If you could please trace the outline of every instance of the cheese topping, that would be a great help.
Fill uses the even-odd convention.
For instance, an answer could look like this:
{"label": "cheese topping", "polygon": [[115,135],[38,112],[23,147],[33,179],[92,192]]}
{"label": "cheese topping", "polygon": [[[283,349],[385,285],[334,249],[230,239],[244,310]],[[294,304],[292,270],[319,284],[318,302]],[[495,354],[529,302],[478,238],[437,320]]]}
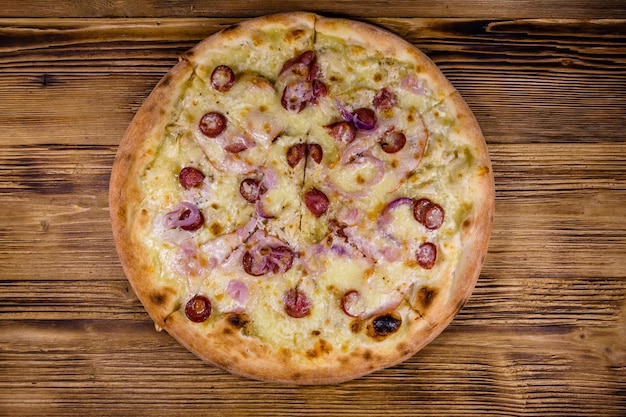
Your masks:
{"label": "cheese topping", "polygon": [[[151,223],[139,237],[158,267],[157,279],[179,290],[181,309],[197,293],[211,300],[213,312],[201,326],[210,326],[231,312],[244,312],[250,318],[245,333],[274,348],[290,347],[297,353],[316,341],[310,334],[321,335],[331,348],[347,352],[362,344],[377,345],[405,330],[382,337],[369,336],[365,325],[355,332],[355,320],[370,321],[375,317],[391,312],[405,321],[419,311],[414,302],[416,288],[432,284],[452,273],[461,255],[460,226],[472,207],[468,178],[478,169],[473,150],[466,145],[443,98],[434,94],[413,64],[398,61],[320,33],[279,51],[261,54],[254,44],[237,46],[203,59],[189,80],[180,105],[172,116],[156,156],[141,178],[145,197],[140,208],[150,213]],[[199,231],[188,231],[164,226],[163,217],[183,201],[194,204],[206,219]],[[354,111],[363,108],[374,110],[377,118],[372,128],[357,130],[353,142],[343,144],[327,127],[343,120],[353,123]],[[324,153],[319,164],[308,154],[293,167],[284,156],[296,144],[318,144]],[[417,218],[412,203],[422,198],[440,206],[446,214],[435,229],[419,216],[439,215],[425,208]],[[199,126],[203,115],[214,111],[225,117],[226,127],[215,137],[208,137]],[[224,64],[233,70],[236,80],[226,92],[211,87],[211,72]],[[285,294],[294,289],[307,298],[309,310],[295,302],[303,316],[298,319],[285,313]],[[206,175],[201,185],[187,190],[178,183],[178,172],[189,165]],[[303,195],[314,187],[328,199],[328,208],[319,215],[308,208]],[[407,143],[391,154],[382,148],[381,138],[390,132],[402,133]],[[421,267],[416,256],[421,244],[432,242],[437,251],[429,269]],[[405,202],[381,218],[384,208],[400,197]],[[378,110],[372,102],[384,87],[386,98]],[[300,53],[313,50],[315,67]],[[349,306],[341,299],[349,292]],[[312,360],[304,355],[294,361]],[[289,70],[286,63],[297,58]]]}

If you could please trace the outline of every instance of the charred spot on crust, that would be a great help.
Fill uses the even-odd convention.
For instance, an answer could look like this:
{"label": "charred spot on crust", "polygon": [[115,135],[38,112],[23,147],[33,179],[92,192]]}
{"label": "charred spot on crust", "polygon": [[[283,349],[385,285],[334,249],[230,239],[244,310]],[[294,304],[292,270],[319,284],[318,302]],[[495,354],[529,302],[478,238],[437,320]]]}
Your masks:
{"label": "charred spot on crust", "polygon": [[401,318],[396,316],[392,314],[387,314],[375,317],[367,326],[367,335],[373,339],[379,341],[396,332],[400,327],[402,323]]}
{"label": "charred spot on crust", "polygon": [[311,333],[311,335],[315,336],[319,336],[321,333],[321,331],[319,330],[313,330]]}
{"label": "charred spot on crust", "polygon": [[280,357],[284,362],[288,362],[291,358],[292,357],[292,353],[291,349],[283,347],[282,346],[279,350]]}
{"label": "charred spot on crust", "polygon": [[286,36],[286,41],[289,42],[293,40],[297,40],[301,38],[301,37],[305,35],[305,31],[301,29],[296,29],[294,30]]}
{"label": "charred spot on crust", "polygon": [[402,355],[407,355],[411,353],[411,350],[407,344],[402,342],[397,345],[396,348]]}
{"label": "charred spot on crust", "polygon": [[167,295],[163,293],[159,292],[155,292],[150,295],[150,299],[152,303],[158,306],[162,306],[165,302],[167,298]]}
{"label": "charred spot on crust", "polygon": [[242,313],[232,313],[228,315],[226,319],[229,324],[235,328],[238,329],[244,328],[249,322],[249,320],[248,316]]}
{"label": "charred spot on crust", "polygon": [[164,75],[160,82],[160,86],[165,87],[167,87],[172,81],[172,74],[168,72],[168,73]]}
{"label": "charred spot on crust", "polygon": [[465,219],[462,224],[463,229],[464,228],[468,228],[471,224],[471,220],[469,219]]}
{"label": "charred spot on crust", "polygon": [[326,354],[330,353],[333,349],[330,343],[323,339],[319,339],[315,344],[314,347],[306,352],[307,357],[311,358],[315,358],[321,356],[322,354]]}
{"label": "charred spot on crust", "polygon": [[371,360],[373,356],[371,351],[369,350],[365,350],[362,356],[364,360],[369,361]]}

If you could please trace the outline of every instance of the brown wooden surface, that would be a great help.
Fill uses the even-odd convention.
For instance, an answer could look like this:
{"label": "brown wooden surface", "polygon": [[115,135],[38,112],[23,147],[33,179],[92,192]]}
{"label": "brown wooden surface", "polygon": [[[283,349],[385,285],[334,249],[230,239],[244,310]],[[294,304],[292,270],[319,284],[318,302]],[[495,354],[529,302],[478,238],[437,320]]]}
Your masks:
{"label": "brown wooden surface", "polygon": [[[92,2],[3,0],[0,10],[0,416],[189,415],[407,415],[626,415],[626,3],[622,1],[316,1],[274,1],[176,2],[140,1]],[[426,51],[461,92],[479,120],[491,151],[496,180],[497,214],[488,256],[474,294],[454,322],[433,343],[404,364],[342,385],[314,387],[277,386],[242,379],[203,364],[164,333],[157,333],[123,275],[113,244],[107,206],[108,179],[116,148],[135,111],[162,75],[177,62],[177,56],[209,34],[245,17],[308,7],[312,11],[367,20],[394,31]]]}

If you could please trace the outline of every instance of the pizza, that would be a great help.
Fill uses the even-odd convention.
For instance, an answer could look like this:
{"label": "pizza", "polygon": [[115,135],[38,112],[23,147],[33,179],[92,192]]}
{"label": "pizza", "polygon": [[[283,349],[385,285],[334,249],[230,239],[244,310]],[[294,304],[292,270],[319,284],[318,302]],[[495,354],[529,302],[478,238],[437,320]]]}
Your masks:
{"label": "pizza", "polygon": [[297,12],[253,18],[215,33],[190,50],[159,82],[137,112],[119,146],[110,181],[110,211],[116,245],[126,277],[158,329],[163,329],[201,359],[238,375],[265,381],[302,384],[340,383],[397,364],[414,355],[445,328],[469,298],[486,255],[494,207],[494,181],[486,144],[475,118],[455,88],[422,52],[396,35],[367,23]]}

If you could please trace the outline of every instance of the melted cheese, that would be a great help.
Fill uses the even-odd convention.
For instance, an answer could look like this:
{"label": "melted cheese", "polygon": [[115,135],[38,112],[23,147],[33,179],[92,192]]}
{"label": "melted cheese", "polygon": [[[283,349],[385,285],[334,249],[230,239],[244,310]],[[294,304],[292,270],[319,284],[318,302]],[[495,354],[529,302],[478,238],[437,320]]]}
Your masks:
{"label": "melted cheese", "polygon": [[[291,347],[298,353],[315,341],[310,335],[317,332],[335,349],[347,351],[362,343],[377,344],[362,332],[355,334],[349,327],[354,319],[342,312],[340,300],[344,293],[357,288],[362,295],[363,310],[384,311],[385,305],[405,316],[412,310],[406,298],[410,288],[437,281],[441,263],[453,266],[460,256],[459,226],[472,207],[466,174],[473,169],[474,158],[438,96],[412,93],[401,87],[403,79],[416,71],[411,65],[395,61],[320,34],[315,39],[316,56],[330,96],[294,115],[281,108],[280,93],[273,87],[282,64],[297,53],[313,47],[311,38],[286,49],[262,53],[252,45],[229,46],[227,53],[216,53],[198,66],[183,97],[182,104],[163,137],[162,145],[142,179],[145,197],[141,207],[151,214],[152,223],[140,237],[161,269],[156,276],[178,288],[182,302],[199,291],[212,299],[216,311],[208,325],[221,314],[241,307],[250,317],[249,333],[274,347]],[[429,139],[421,162],[402,171],[397,169],[402,154],[384,155],[374,135],[360,152],[368,150],[385,165],[384,175],[371,187],[362,187],[378,174],[372,163],[346,164],[340,160],[346,149],[329,136],[324,126],[342,119],[332,96],[351,109],[369,107],[376,91],[385,86],[393,90],[399,100],[394,111],[379,122],[412,135],[405,152],[418,152],[408,158],[419,161],[426,139],[421,137],[424,128]],[[254,226],[286,242],[297,254],[292,268],[283,275],[255,277],[245,274],[240,265],[246,239],[237,240],[237,235],[258,212],[239,195],[239,184],[245,177],[261,178],[267,168],[276,172],[279,181],[262,198],[263,209],[274,218],[258,220]],[[381,209],[397,197],[428,198],[445,208],[445,222],[439,230],[428,230],[414,220],[410,207],[395,209],[385,235],[377,224]],[[244,134],[254,142],[254,147],[237,154],[228,154],[218,140],[205,138],[196,126],[207,111],[221,111],[228,117],[228,134]],[[196,233],[166,231],[161,224],[163,215],[182,200],[192,200],[206,216],[206,225]],[[282,298],[286,291],[296,286],[310,297],[313,305],[309,316],[297,320],[285,315]],[[325,153],[321,166],[305,160],[293,169],[286,164],[285,154],[291,144],[318,143]],[[328,221],[337,219],[339,210],[358,209],[362,214],[356,225],[347,229],[348,240],[334,235],[336,247],[326,241],[329,235]],[[231,91],[219,94],[208,85],[212,68],[227,63],[239,76]],[[303,189],[318,188],[330,196],[330,209],[319,219],[310,213],[303,201]],[[417,267],[414,256],[418,244],[431,240],[441,249],[437,264],[431,271]],[[200,190],[185,191],[177,182],[177,173],[186,165],[199,167],[207,177]],[[249,290],[249,298],[242,306],[228,293],[228,285],[233,280],[243,281]],[[180,253],[183,241],[192,255]],[[185,274],[184,268],[195,268],[196,274]],[[313,247],[322,248],[319,254],[311,253]],[[230,234],[221,241],[215,239]]]}

